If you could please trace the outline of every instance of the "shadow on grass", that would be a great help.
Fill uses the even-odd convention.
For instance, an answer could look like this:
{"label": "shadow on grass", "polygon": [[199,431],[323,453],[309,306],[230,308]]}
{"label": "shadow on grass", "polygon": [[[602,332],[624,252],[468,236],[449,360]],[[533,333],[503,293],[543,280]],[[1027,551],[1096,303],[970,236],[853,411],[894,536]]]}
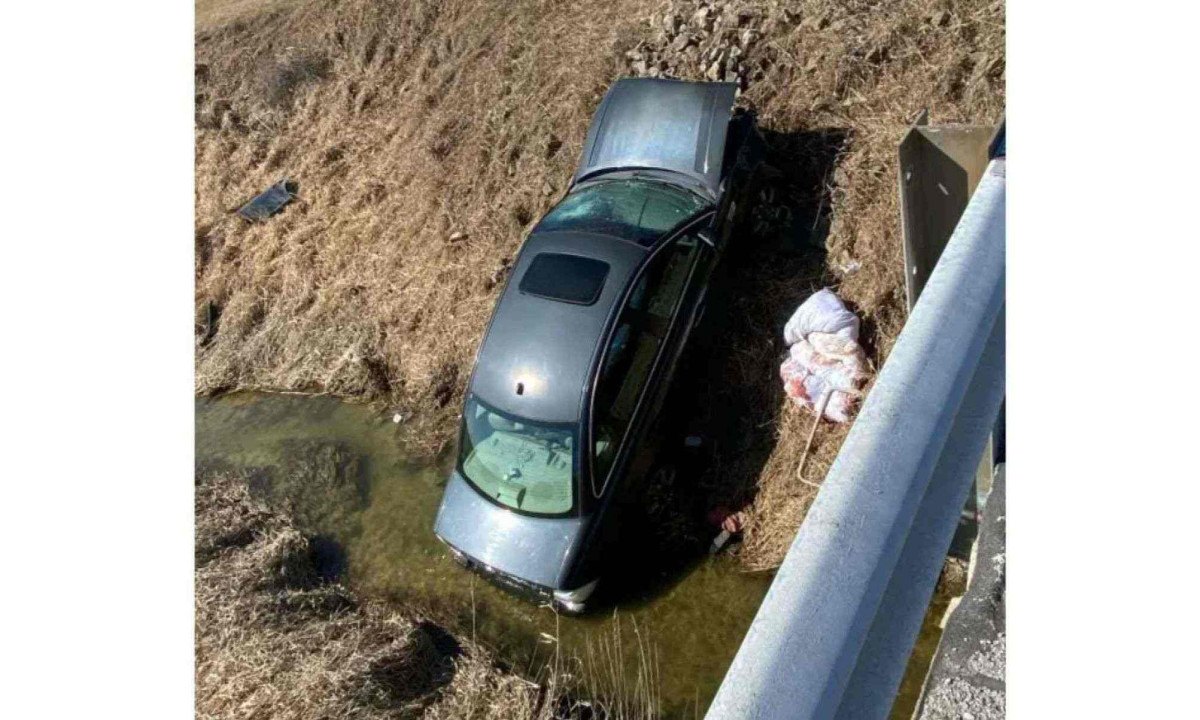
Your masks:
{"label": "shadow on grass", "polygon": [[366,695],[371,705],[380,709],[414,710],[453,680],[456,670],[455,660],[463,654],[463,649],[455,637],[442,627],[427,621],[419,623],[409,635],[406,643],[395,651],[384,655],[373,661],[362,678]]}
{"label": "shadow on grass", "polygon": [[[740,510],[754,501],[760,475],[777,442],[777,414],[785,397],[778,371],[785,349],[781,331],[789,316],[803,300],[832,279],[827,269],[824,241],[830,227],[833,168],[849,137],[845,130],[831,129],[789,133],[763,131],[768,170],[710,285],[707,311],[682,357],[664,410],[662,463],[676,470],[650,481],[637,519],[633,517],[612,557],[620,566],[608,575],[622,580],[609,586],[599,605],[639,604],[669,590],[702,560],[719,529],[710,524],[710,516]],[[685,448],[684,439],[692,435],[702,439],[698,448]]]}

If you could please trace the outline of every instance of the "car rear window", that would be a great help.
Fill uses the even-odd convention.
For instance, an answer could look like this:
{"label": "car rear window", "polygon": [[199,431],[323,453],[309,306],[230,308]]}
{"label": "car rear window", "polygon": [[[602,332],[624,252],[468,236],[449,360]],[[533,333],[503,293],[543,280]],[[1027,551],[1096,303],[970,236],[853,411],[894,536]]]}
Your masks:
{"label": "car rear window", "polygon": [[528,514],[556,516],[567,514],[573,509],[578,464],[578,429],[576,425],[541,423],[504,414],[469,395],[464,407],[458,471],[475,489],[498,503]]}
{"label": "car rear window", "polygon": [[631,240],[649,248],[666,233],[706,208],[709,203],[698,195],[664,183],[643,179],[607,180],[581,187],[568,195],[539,222],[535,232],[561,231],[578,231],[607,234]]}
{"label": "car rear window", "polygon": [[590,305],[598,299],[609,270],[609,264],[596,259],[556,253],[541,253],[534,257],[519,284],[520,292],[570,303]]}

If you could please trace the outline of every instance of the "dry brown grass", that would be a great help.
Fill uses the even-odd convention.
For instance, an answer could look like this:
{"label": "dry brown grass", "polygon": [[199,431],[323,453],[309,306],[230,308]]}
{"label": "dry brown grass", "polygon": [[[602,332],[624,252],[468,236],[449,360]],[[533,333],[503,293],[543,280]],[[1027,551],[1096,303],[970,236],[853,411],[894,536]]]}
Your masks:
{"label": "dry brown grass", "polygon": [[546,720],[595,712],[597,717],[638,719],[653,717],[658,710],[652,648],[638,639],[645,659],[634,687],[629,687],[619,660],[619,632],[602,642],[595,657],[555,661],[531,681],[500,668],[486,650],[427,621],[360,598],[329,574],[311,538],[298,530],[291,514],[254,499],[247,487],[252,473],[208,466],[197,471],[195,558],[196,715],[202,718],[425,718]]}
{"label": "dry brown grass", "polygon": [[[475,347],[522,233],[551,203],[570,175],[590,112],[618,67],[619,32],[637,24],[636,3],[612,3],[588,10],[561,2],[330,2],[313,0],[197,32],[197,84],[196,217],[197,306],[212,299],[220,309],[219,327],[210,344],[197,348],[197,391],[247,387],[320,391],[360,398],[383,398],[403,408],[425,432],[413,432],[428,450],[446,442]],[[267,223],[248,226],[226,212],[284,174],[299,182],[302,201]],[[469,235],[455,244],[447,240],[457,230]]]}
{"label": "dry brown grass", "polygon": [[[899,221],[896,149],[910,121],[926,107],[935,123],[989,123],[998,121],[1004,109],[1004,6],[1002,0],[907,0],[887,3],[849,2],[812,3],[802,22],[776,41],[778,56],[804,62],[776,62],[767,71],[765,81],[749,88],[748,98],[760,107],[764,124],[791,124],[798,117],[805,126],[848,128],[851,140],[829,179],[833,216],[827,243],[827,281],[864,319],[864,346],[876,367],[882,366],[904,323],[903,267]],[[817,489],[793,476],[812,418],[785,404],[777,426],[779,440],[762,473],[742,556],[749,568],[767,569],[779,565]],[[849,428],[825,424],[819,430],[804,475],[819,484],[836,456]],[[861,265],[853,275],[840,271],[854,261]]]}
{"label": "dry brown grass", "polygon": [[[740,102],[754,109],[776,153],[775,163],[783,176],[775,189],[783,198],[764,202],[761,210],[775,212],[779,204],[803,216],[819,234],[829,212],[825,252],[792,258],[757,251],[736,264],[732,277],[734,321],[724,330],[730,350],[705,359],[702,404],[695,413],[740,413],[740,422],[724,422],[723,440],[734,450],[721,455],[703,484],[712,503],[747,508],[748,524],[739,556],[749,570],[777,568],[850,428],[826,423],[818,429],[802,481],[794,475],[813,419],[783,399],[776,370],[784,350],[780,336],[784,322],[799,302],[821,286],[832,286],[863,319],[863,345],[876,368],[882,366],[905,321],[903,265],[899,225],[896,148],[911,121],[927,107],[934,123],[989,123],[998,120],[1004,108],[1004,5],[996,0],[811,1],[792,3],[710,3],[705,0],[674,0],[649,18],[650,38],[638,49],[669,76],[700,80],[709,64],[702,51],[715,45],[729,47],[748,29],[757,36],[739,60],[746,87]],[[714,29],[697,43],[699,52],[674,50],[659,29],[668,13],[688,23],[699,8],[713,5]],[[828,164],[819,156],[836,147]]]}
{"label": "dry brown grass", "polygon": [[[430,452],[452,441],[454,417],[484,325],[524,231],[551,205],[570,179],[591,112],[611,81],[627,72],[626,50],[659,42],[662,11],[630,0],[590,4],[538,0],[480,1],[297,0],[262,4],[205,2],[198,5],[196,115],[196,220],[197,392],[242,388],[314,391],[388,402],[412,418],[411,438]],[[762,37],[746,55],[747,67],[762,70],[743,96],[789,159],[803,158],[805,131],[832,130],[845,140],[833,166],[807,169],[793,184],[802,193],[829,195],[827,253],[784,266],[767,258],[741,265],[735,288],[757,289],[744,303],[745,323],[721,362],[734,389],[756,400],[747,424],[756,449],[722,461],[739,480],[722,489],[710,481],[714,499],[749,506],[751,520],[741,555],[750,569],[777,565],[815,492],[793,475],[808,424],[774,392],[781,328],[789,308],[821,284],[833,284],[865,319],[867,351],[878,366],[886,357],[904,320],[894,148],[916,112],[928,106],[934,122],[994,122],[1003,108],[1003,3],[991,0],[920,0],[809,2],[728,4],[755,9]],[[298,182],[301,200],[268,222],[249,226],[228,212],[284,175]],[[819,483],[846,433],[843,427],[819,431],[806,476]],[[210,300],[220,310],[216,333],[206,340],[203,316]],[[679,76],[699,77],[699,70],[681,65]],[[861,269],[847,276],[838,270],[854,261]]]}

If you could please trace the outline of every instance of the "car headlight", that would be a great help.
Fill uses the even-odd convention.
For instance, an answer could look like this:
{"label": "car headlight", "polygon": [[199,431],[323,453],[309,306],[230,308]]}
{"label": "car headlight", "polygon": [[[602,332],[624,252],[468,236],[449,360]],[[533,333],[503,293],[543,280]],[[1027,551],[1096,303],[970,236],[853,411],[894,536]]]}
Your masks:
{"label": "car headlight", "polygon": [[554,591],[553,596],[556,604],[568,612],[583,612],[586,600],[590,597],[598,583],[598,579],[573,590],[568,591],[562,590],[558,590]]}

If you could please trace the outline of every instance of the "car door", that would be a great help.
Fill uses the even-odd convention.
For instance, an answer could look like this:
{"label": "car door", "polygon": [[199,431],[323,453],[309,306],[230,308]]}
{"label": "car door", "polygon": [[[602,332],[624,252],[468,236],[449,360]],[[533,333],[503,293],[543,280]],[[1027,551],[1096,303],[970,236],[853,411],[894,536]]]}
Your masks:
{"label": "car door", "polygon": [[661,360],[651,381],[653,398],[647,405],[648,421],[643,428],[646,433],[655,433],[655,422],[660,414],[674,376],[677,365],[703,309],[710,277],[717,258],[716,248],[711,240],[711,216],[703,219],[682,231],[674,240],[679,248],[687,248],[689,260],[686,277],[671,323],[671,331]]}
{"label": "car door", "polygon": [[619,535],[624,513],[613,507],[636,499],[632,486],[646,475],[653,460],[653,448],[644,442],[646,429],[663,400],[661,377],[669,376],[667,365],[673,365],[684,336],[678,319],[696,311],[696,272],[702,261],[710,264],[712,250],[693,233],[711,221],[710,212],[661,243],[630,286],[606,338],[591,394],[584,442],[588,445],[584,503],[592,517],[584,545],[588,548],[575,571],[581,581],[600,573],[604,547],[610,546]]}
{"label": "car door", "polygon": [[620,483],[644,475],[653,459],[651,449],[643,441],[661,407],[672,373],[690,329],[703,290],[697,283],[706,276],[713,259],[713,250],[698,232],[710,222],[711,216],[704,216],[662,242],[636,279],[615,322],[601,363],[592,397],[590,417],[593,495],[599,499],[608,489],[609,482]]}

